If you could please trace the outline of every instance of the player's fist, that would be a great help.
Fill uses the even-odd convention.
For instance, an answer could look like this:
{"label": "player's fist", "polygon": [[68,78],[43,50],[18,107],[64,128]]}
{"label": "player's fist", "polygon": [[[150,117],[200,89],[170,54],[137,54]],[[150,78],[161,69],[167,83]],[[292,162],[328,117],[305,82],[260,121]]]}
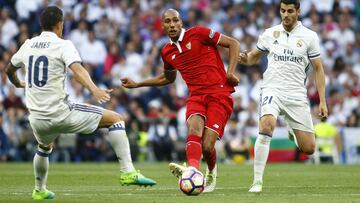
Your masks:
{"label": "player's fist", "polygon": [[328,110],[325,102],[320,102],[319,107],[319,116],[320,118],[324,118],[328,117]]}
{"label": "player's fist", "polygon": [[138,86],[136,82],[135,82],[129,78],[123,78],[121,79],[122,85],[123,87],[130,88],[136,88]]}
{"label": "player's fist", "polygon": [[26,82],[24,81],[20,81],[20,85],[16,87],[19,88],[25,88],[26,86]]}
{"label": "player's fist", "polygon": [[94,92],[93,90],[93,94],[96,99],[100,104],[103,103],[110,101],[110,94],[112,91],[112,89],[108,90],[104,90],[99,88],[96,88]]}
{"label": "player's fist", "polygon": [[242,64],[246,64],[247,62],[248,57],[247,52],[243,52],[245,53],[239,53],[238,59],[238,63]]}
{"label": "player's fist", "polygon": [[228,75],[227,73],[227,81],[233,86],[237,86],[240,81],[238,78],[239,77],[236,77],[233,73],[229,73]]}

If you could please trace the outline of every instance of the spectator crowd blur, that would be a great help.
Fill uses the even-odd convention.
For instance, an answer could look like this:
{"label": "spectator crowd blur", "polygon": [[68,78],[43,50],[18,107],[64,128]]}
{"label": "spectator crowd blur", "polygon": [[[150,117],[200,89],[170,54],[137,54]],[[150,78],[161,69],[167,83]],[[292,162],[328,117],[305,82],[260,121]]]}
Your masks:
{"label": "spectator crowd blur", "polygon": [[[187,97],[187,89],[179,74],[175,83],[161,88],[143,88],[127,90],[121,87],[120,78],[128,76],[138,81],[157,75],[163,68],[160,52],[163,45],[169,40],[161,28],[161,13],[168,8],[174,8],[178,10],[183,19],[184,27],[189,28],[196,25],[203,25],[240,40],[242,51],[254,48],[259,35],[267,28],[280,23],[278,0],[170,0],[70,0],[0,0],[0,160],[23,161],[32,160],[35,143],[27,118],[28,113],[24,103],[24,91],[13,87],[8,80],[4,71],[6,65],[25,40],[41,33],[39,22],[39,15],[46,6],[56,4],[64,10],[64,38],[71,40],[79,51],[84,65],[98,85],[115,89],[111,101],[103,106],[126,116],[129,136],[134,160],[183,160],[186,136],[185,111],[184,105]],[[339,127],[360,127],[360,0],[301,0],[301,19],[304,25],[318,33],[321,43],[321,52],[326,75],[327,99],[330,115],[327,121]],[[225,132],[224,145],[224,158],[240,153],[250,156],[244,149],[249,147],[249,135],[246,128],[257,126],[259,93],[262,74],[266,68],[266,57],[252,67],[238,66],[236,72],[241,78],[241,82],[233,95],[235,100],[234,112]],[[105,147],[108,143],[98,138],[105,134],[100,130],[91,135],[61,135],[56,143],[52,157],[52,161],[115,160],[115,155]],[[67,88],[71,101],[96,104],[90,95],[70,74]],[[319,99],[315,86],[313,77],[309,74],[308,85],[308,95],[314,115],[314,123],[318,122],[316,116],[317,104]],[[220,50],[226,67],[228,56],[224,50]],[[284,125],[280,120],[278,125]]]}

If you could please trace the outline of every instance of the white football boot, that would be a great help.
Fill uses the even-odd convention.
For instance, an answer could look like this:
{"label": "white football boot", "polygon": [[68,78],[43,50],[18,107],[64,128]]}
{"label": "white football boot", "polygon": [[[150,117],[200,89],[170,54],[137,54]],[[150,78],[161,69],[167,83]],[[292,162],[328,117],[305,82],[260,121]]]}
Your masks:
{"label": "white football boot", "polygon": [[182,174],[183,173],[188,169],[186,166],[187,165],[183,166],[179,164],[174,163],[170,163],[169,166],[169,168],[171,172],[175,177],[180,178]]}
{"label": "white football boot", "polygon": [[253,183],[250,188],[248,192],[253,193],[260,193],[262,190],[262,182],[258,181],[254,183]]}
{"label": "white football boot", "polygon": [[206,167],[205,184],[205,188],[203,192],[206,193],[213,192],[215,189],[217,177],[217,164],[216,164],[212,171],[209,171],[208,167],[207,169]]}

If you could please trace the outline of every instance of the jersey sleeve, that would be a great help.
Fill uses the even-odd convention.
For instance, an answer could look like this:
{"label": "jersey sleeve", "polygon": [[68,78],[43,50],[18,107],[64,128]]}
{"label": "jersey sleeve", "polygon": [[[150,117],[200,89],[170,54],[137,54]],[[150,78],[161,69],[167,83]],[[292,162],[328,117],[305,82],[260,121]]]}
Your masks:
{"label": "jersey sleeve", "polygon": [[206,27],[198,26],[196,27],[195,27],[197,35],[199,36],[201,40],[208,44],[215,45],[217,45],[220,40],[221,34],[218,32]]}
{"label": "jersey sleeve", "polygon": [[263,52],[269,52],[270,49],[269,44],[269,38],[267,34],[267,31],[266,31],[260,35],[256,46],[258,47],[256,48]]}
{"label": "jersey sleeve", "polygon": [[310,40],[309,46],[307,52],[309,59],[313,59],[319,57],[320,57],[320,49],[319,42],[320,42],[318,37],[317,34],[313,34],[315,35],[313,36],[311,42]]}
{"label": "jersey sleeve", "polygon": [[77,62],[80,63],[82,62],[81,58],[78,51],[77,50],[72,42],[68,40],[64,41],[66,42],[64,46],[62,55],[62,59],[67,67],[68,67],[72,64]]}
{"label": "jersey sleeve", "polygon": [[161,55],[164,65],[164,70],[170,70],[171,71],[176,69],[172,67],[166,60],[163,55],[162,53]]}
{"label": "jersey sleeve", "polygon": [[28,41],[27,39],[24,43],[16,53],[12,56],[11,60],[11,64],[16,67],[21,67],[21,66],[23,63],[24,62],[23,55],[24,50]]}

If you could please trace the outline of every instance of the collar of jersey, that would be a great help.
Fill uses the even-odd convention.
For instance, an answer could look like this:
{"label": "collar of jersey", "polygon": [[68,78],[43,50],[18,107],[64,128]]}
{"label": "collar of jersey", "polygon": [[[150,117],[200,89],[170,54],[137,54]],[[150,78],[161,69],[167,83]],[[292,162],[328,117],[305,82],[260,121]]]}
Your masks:
{"label": "collar of jersey", "polygon": [[39,35],[44,36],[51,36],[58,37],[54,32],[48,31],[41,31],[43,32]]}
{"label": "collar of jersey", "polygon": [[173,42],[170,38],[170,44],[173,45],[174,43],[181,42],[183,39],[185,33],[185,29],[183,28],[182,27],[180,35],[177,41],[175,42]]}
{"label": "collar of jersey", "polygon": [[279,27],[281,27],[281,31],[288,33],[292,33],[296,30],[301,26],[302,26],[302,25],[301,21],[297,21],[297,25],[289,32],[285,30],[281,22],[281,26]]}

